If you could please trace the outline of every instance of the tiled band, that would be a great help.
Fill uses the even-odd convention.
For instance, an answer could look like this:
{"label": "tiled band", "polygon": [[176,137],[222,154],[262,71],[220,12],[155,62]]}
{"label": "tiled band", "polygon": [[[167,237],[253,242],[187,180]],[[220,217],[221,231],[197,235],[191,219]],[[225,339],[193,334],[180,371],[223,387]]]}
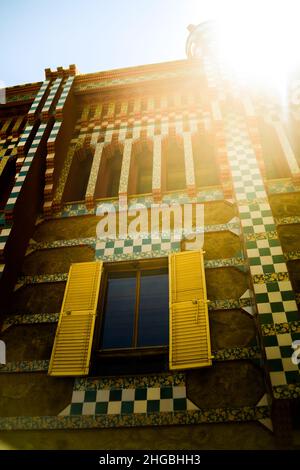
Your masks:
{"label": "tiled band", "polygon": [[266,406],[249,406],[237,408],[216,408],[192,410],[186,411],[141,413],[106,415],[107,414],[91,415],[68,416],[14,417],[0,418],[0,431],[16,430],[71,429],[91,429],[117,427],[157,426],[166,425],[199,424],[204,423],[245,422],[257,420],[264,420],[270,418],[270,409]]}
{"label": "tiled band", "polygon": [[[249,261],[251,274],[254,285],[254,291],[259,321],[262,326],[283,323],[288,323],[299,320],[299,315],[286,264],[273,217],[260,171],[249,137],[245,123],[237,114],[232,114],[227,117],[226,135],[229,159],[235,193],[240,215],[243,234],[245,238],[247,256]],[[263,337],[269,375],[274,394],[278,397],[278,387],[285,391],[285,396],[295,397],[295,389],[300,382],[299,365],[293,363],[292,358],[293,351],[292,341],[297,337],[293,334],[279,335],[275,327],[274,334]],[[272,236],[268,237],[271,232]]]}

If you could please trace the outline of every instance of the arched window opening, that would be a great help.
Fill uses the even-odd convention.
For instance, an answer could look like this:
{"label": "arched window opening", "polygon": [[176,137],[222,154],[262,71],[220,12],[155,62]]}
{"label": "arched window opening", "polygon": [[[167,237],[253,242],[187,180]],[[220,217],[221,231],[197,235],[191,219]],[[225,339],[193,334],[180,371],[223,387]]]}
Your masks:
{"label": "arched window opening", "polygon": [[102,157],[97,179],[95,191],[95,199],[104,198],[112,198],[118,196],[122,163],[122,148],[113,146],[115,147],[107,146],[103,151]]}
{"label": "arched window opening", "polygon": [[259,118],[259,133],[260,133],[262,149],[265,166],[266,176],[269,179],[274,179],[279,178],[290,177],[290,173],[288,165],[280,144],[276,131],[272,125],[265,122],[264,118]]}
{"label": "arched window opening", "polygon": [[80,201],[84,200],[88,182],[92,164],[94,151],[93,147],[82,147],[75,151],[72,162],[64,192],[63,200],[67,202],[76,201]]}
{"label": "arched window opening", "polygon": [[169,191],[173,191],[182,190],[186,189],[186,179],[185,170],[184,151],[183,144],[182,140],[172,138],[167,140],[163,143],[162,156],[162,190]]}
{"label": "arched window opening", "polygon": [[300,166],[300,135],[299,124],[299,120],[294,118],[291,114],[286,124],[285,130],[286,130],[289,142],[294,153],[296,159],[298,163],[298,166]]}
{"label": "arched window opening", "polygon": [[198,134],[193,136],[192,140],[193,156],[194,162],[195,182],[197,187],[214,186],[220,184],[219,173],[216,157],[215,146],[211,138],[206,135],[200,135]]}
{"label": "arched window opening", "polygon": [[128,194],[130,195],[150,193],[152,192],[152,178],[153,156],[153,148],[152,144],[147,142],[142,144],[136,145],[133,147],[132,152],[128,188]]}

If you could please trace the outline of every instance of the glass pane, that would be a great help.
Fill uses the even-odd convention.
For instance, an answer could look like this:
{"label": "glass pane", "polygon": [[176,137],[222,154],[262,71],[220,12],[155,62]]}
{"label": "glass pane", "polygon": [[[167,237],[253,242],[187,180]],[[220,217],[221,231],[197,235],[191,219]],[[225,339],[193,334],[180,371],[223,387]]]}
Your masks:
{"label": "glass pane", "polygon": [[172,190],[178,190],[183,189],[187,186],[186,185],[185,173],[179,170],[169,170],[167,177],[167,190],[171,191]]}
{"label": "glass pane", "polygon": [[167,174],[167,190],[177,190],[186,188],[185,170],[184,155],[183,148],[176,144],[170,143],[167,150],[167,170],[166,168]]}
{"label": "glass pane", "polygon": [[118,195],[119,185],[120,175],[120,171],[114,171],[111,179],[111,183],[108,189],[108,193],[107,197],[115,197]]}
{"label": "glass pane", "polygon": [[141,276],[140,293],[139,316],[138,346],[152,346],[167,345],[168,343],[169,303],[168,292],[168,272],[148,271],[144,271]]}
{"label": "glass pane", "polygon": [[134,322],[136,295],[136,273],[127,273],[117,277],[111,277],[108,279],[106,303],[104,313],[104,322],[101,347],[104,349],[113,348],[124,348],[131,347],[133,338]]}
{"label": "glass pane", "polygon": [[140,171],[138,177],[137,193],[140,194],[146,193],[150,193],[152,190],[152,174],[147,172],[147,169],[143,170],[145,171]]}

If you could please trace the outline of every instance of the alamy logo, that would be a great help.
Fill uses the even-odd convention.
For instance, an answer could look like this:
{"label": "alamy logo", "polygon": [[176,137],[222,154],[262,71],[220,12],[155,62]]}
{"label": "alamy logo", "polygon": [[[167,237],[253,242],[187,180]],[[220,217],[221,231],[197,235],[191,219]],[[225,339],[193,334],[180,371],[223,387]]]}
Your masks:
{"label": "alamy logo", "polygon": [[6,90],[4,82],[0,80],[0,104],[5,104],[6,102]]}
{"label": "alamy logo", "polygon": [[0,364],[1,364],[5,365],[6,363],[6,343],[5,345],[4,341],[0,340]]}
{"label": "alamy logo", "polygon": [[134,240],[139,240],[144,237],[151,236],[152,241],[168,240],[181,242],[184,238],[186,245],[186,249],[190,250],[195,249],[202,248],[204,239],[204,205],[198,203],[192,204],[188,203],[184,204],[175,203],[169,204],[164,203],[158,204],[151,204],[150,207],[140,203],[133,204],[129,206],[122,204],[119,200],[119,209],[117,212],[114,205],[109,203],[100,204],[97,208],[96,214],[101,217],[96,229],[98,239],[108,238],[113,240],[130,238]]}
{"label": "alamy logo", "polygon": [[300,363],[300,340],[294,340],[292,344],[292,348],[295,350],[292,355],[292,361],[294,365],[299,365]]}

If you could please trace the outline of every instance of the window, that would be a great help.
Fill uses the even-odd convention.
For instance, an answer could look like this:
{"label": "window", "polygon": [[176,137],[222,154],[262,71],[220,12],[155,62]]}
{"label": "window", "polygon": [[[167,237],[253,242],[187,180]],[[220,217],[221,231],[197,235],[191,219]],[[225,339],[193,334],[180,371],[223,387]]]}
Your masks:
{"label": "window", "polygon": [[68,202],[73,201],[80,201],[84,200],[87,187],[93,159],[94,150],[90,147],[82,147],[76,151],[73,157],[72,162],[64,192],[63,196],[63,200]]}
{"label": "window", "polygon": [[215,147],[214,143],[210,137],[203,135],[197,134],[193,136],[192,143],[194,163],[195,178],[196,186],[199,188],[207,186],[212,186],[221,184],[220,183],[218,165],[217,166]]}
{"label": "window", "polygon": [[118,194],[120,177],[121,169],[121,160],[119,157],[118,163],[112,169],[110,177],[111,179],[111,183],[107,191],[107,197],[116,197]]}
{"label": "window", "polygon": [[105,264],[101,289],[102,295],[100,299],[97,328],[94,340],[94,357],[92,373],[96,375],[156,372],[168,370],[169,316],[169,285],[167,263],[167,258],[163,259]]}
{"label": "window", "polygon": [[286,178],[290,177],[290,171],[280,142],[276,131],[275,127],[265,122],[264,118],[260,118],[258,122],[258,128],[260,135],[261,142],[266,174],[267,179]]}
{"label": "window", "polygon": [[184,190],[186,187],[186,182],[185,167],[183,146],[182,142],[178,143],[175,139],[172,138],[167,140],[163,143],[162,173],[162,185],[163,191],[171,191]]}
{"label": "window", "polygon": [[[176,370],[212,366],[203,254],[201,250],[171,253],[167,258],[104,264],[101,260],[91,262],[73,263],[70,268],[49,366],[48,374],[52,376],[82,376],[90,374],[143,373],[171,369]],[[90,363],[92,348],[95,353],[92,368]]]}
{"label": "window", "polygon": [[101,198],[116,197],[118,196],[120,176],[121,172],[122,162],[122,157],[121,148],[112,148],[108,146],[103,151],[95,189],[95,198],[97,199]]}
{"label": "window", "polygon": [[152,145],[142,144],[133,150],[132,155],[130,169],[129,181],[128,188],[128,194],[131,195],[151,193],[152,189],[152,172],[153,150]]}
{"label": "window", "polygon": [[168,345],[168,270],[163,261],[153,262],[120,263],[118,267],[107,265],[104,278],[105,292],[102,308],[99,346],[99,350],[132,349],[164,346]]}

